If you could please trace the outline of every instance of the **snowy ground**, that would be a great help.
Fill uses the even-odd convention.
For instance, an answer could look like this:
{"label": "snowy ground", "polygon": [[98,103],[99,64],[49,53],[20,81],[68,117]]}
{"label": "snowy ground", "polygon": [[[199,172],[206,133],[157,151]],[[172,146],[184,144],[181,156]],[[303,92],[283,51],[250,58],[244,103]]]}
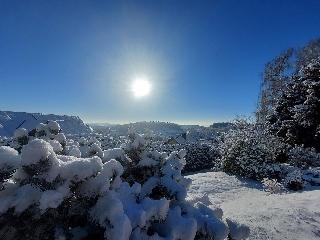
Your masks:
{"label": "snowy ground", "polygon": [[234,219],[249,226],[251,231],[249,239],[274,239],[307,240],[320,239],[320,188],[315,188],[307,191],[281,194],[270,194],[262,190],[262,185],[257,182],[251,180],[247,180],[228,175],[222,172],[207,172],[187,176],[193,180],[193,182],[190,188],[188,197],[195,198],[202,195],[207,194],[211,202],[221,207],[224,212],[224,216]]}

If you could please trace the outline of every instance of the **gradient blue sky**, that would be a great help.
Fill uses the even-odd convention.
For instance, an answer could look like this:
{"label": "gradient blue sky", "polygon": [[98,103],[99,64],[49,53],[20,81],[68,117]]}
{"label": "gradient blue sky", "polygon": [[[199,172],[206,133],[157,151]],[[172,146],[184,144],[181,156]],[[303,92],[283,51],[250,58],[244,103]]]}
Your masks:
{"label": "gradient blue sky", "polygon": [[[320,1],[314,0],[261,1],[257,0],[167,1],[150,0],[146,1],[92,1],[46,0],[32,1],[0,0],[0,110],[37,112],[78,115],[88,122],[126,122],[144,120],[156,120],[206,124],[231,119],[237,115],[250,115],[255,110],[261,73],[265,63],[286,48],[300,46],[309,40],[320,36]],[[130,83],[135,76],[147,76],[153,84],[153,91],[149,97],[135,100],[129,91]]]}

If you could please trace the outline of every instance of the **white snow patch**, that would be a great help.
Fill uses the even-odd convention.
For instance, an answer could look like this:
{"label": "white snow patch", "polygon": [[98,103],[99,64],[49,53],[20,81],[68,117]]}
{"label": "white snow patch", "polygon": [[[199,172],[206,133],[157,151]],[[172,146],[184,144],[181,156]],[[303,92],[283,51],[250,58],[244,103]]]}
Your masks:
{"label": "white snow patch", "polygon": [[207,172],[187,176],[193,180],[188,195],[188,199],[193,199],[203,195],[208,195],[209,200],[222,208],[225,216],[242,224],[249,226],[250,230],[250,235],[248,239],[257,239],[261,240],[266,239],[296,240],[301,239],[315,240],[320,238],[320,188],[313,188],[308,191],[296,192],[284,194],[273,194],[263,191],[261,184],[255,181],[230,176],[222,172]]}

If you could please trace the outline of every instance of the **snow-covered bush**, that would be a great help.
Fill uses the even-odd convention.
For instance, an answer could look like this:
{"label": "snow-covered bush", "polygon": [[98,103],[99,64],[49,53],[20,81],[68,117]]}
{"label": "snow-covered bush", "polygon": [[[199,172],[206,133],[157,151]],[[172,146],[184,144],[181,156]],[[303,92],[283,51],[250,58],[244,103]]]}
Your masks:
{"label": "snow-covered bush", "polygon": [[278,173],[277,162],[283,162],[287,161],[286,150],[286,145],[282,143],[279,139],[269,134],[265,128],[257,124],[251,123],[245,120],[237,120],[234,124],[235,127],[224,135],[219,147],[221,158],[222,169],[227,172],[238,175],[241,175],[253,178],[262,179],[266,177],[277,177]]}
{"label": "snow-covered bush", "polygon": [[13,143],[15,147],[16,145],[17,150],[20,151],[23,145],[27,144],[29,139],[28,135],[28,131],[24,128],[19,128],[15,130],[13,138]]}
{"label": "snow-covered bush", "polygon": [[232,240],[237,240],[246,238],[250,233],[250,229],[245,225],[241,224],[238,223],[233,220],[227,218],[226,221],[229,227],[230,231],[229,238]]}
{"label": "snow-covered bush", "polygon": [[206,170],[210,169],[215,166],[214,165],[215,162],[218,157],[218,153],[215,148],[206,144],[200,144],[194,143],[196,144],[190,144],[185,146],[187,151],[186,156],[186,164],[183,170],[184,173],[195,172],[195,171]]}
{"label": "snow-covered bush", "polygon": [[292,148],[291,148],[288,153],[289,159],[289,163],[294,166],[302,168],[316,167],[320,167],[320,153],[316,152],[314,148],[305,148],[300,146],[296,146]]}
{"label": "snow-covered bush", "polygon": [[101,148],[101,144],[95,137],[91,137],[87,139],[85,137],[81,137],[79,141],[80,146],[79,148],[82,157],[86,157],[97,156],[101,158],[103,157],[103,152]]}
{"label": "snow-covered bush", "polygon": [[7,137],[3,136],[0,136],[0,146],[4,146],[8,145],[8,141],[9,141]]}
{"label": "snow-covered bush", "polygon": [[61,153],[64,151],[66,144],[66,138],[64,134],[59,132],[61,131],[59,124],[55,121],[48,121],[46,124],[42,123],[38,124],[36,128],[28,132],[28,130],[24,128],[19,128],[15,130],[14,135],[12,139],[8,144],[10,146],[20,152],[23,146],[27,144],[28,144],[28,142],[36,138],[43,139],[49,142],[53,147],[55,152],[57,153]]}
{"label": "snow-covered bush", "polygon": [[264,187],[265,191],[266,191],[272,194],[280,194],[284,192],[285,192],[285,186],[280,182],[276,179],[263,178],[262,183]]}
{"label": "snow-covered bush", "polygon": [[[168,154],[155,151],[145,151],[144,141],[142,137],[136,134],[131,134],[130,141],[125,148],[125,152],[118,149],[107,152],[102,152],[102,160],[98,151],[92,156],[87,158],[56,154],[56,142],[52,143],[52,137],[47,137],[30,139],[21,149],[21,154],[9,147],[0,147],[1,188],[0,195],[0,236],[4,236],[8,239],[117,239],[164,239],[225,239],[229,233],[237,239],[245,238],[248,234],[244,226],[223,220],[222,211],[218,212],[198,202],[191,202],[186,200],[187,188],[191,181],[181,175],[181,171],[185,164],[185,150],[180,150]],[[98,150],[99,144],[95,139],[83,139],[79,145],[76,141],[65,140],[65,148],[62,154],[70,154],[71,149],[94,146],[94,150]],[[57,135],[58,129],[56,125],[52,124],[50,134]],[[128,165],[124,168],[114,157],[121,161],[128,160]]]}
{"label": "snow-covered bush", "polygon": [[320,186],[320,167],[316,167],[318,168],[313,168],[307,169],[303,171],[303,175],[302,177],[305,183],[304,185],[319,186]]}
{"label": "snow-covered bush", "polygon": [[112,149],[104,150],[103,152],[103,156],[102,161],[105,162],[110,161],[108,160],[114,159],[120,162],[125,169],[130,164],[131,160],[126,154],[125,151],[121,148],[114,148]]}
{"label": "snow-covered bush", "polygon": [[296,190],[294,191],[300,190],[304,187],[304,183],[303,176],[302,172],[299,170],[295,170],[295,171],[288,173],[284,180],[284,183],[286,187],[292,190]]}
{"label": "snow-covered bush", "polygon": [[14,149],[10,147],[6,146],[0,146],[0,190],[2,189],[4,181],[10,178],[14,172],[14,171],[20,164],[20,157],[17,151]]}
{"label": "snow-covered bush", "polygon": [[300,190],[305,187],[314,186],[320,186],[320,168],[318,167],[312,168],[310,167],[306,169],[307,168],[301,168],[288,164],[280,164],[281,171],[282,175],[282,182],[284,186],[291,190],[296,190],[294,191]]}

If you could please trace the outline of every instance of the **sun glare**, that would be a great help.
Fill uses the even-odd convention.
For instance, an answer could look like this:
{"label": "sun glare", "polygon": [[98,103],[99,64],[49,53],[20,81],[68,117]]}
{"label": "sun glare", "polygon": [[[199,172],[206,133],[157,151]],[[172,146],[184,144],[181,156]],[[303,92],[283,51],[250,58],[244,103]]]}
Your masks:
{"label": "sun glare", "polygon": [[136,98],[144,97],[148,95],[150,95],[149,94],[151,90],[151,85],[149,81],[145,79],[137,78],[139,79],[135,79],[132,84],[131,89],[133,93]]}

